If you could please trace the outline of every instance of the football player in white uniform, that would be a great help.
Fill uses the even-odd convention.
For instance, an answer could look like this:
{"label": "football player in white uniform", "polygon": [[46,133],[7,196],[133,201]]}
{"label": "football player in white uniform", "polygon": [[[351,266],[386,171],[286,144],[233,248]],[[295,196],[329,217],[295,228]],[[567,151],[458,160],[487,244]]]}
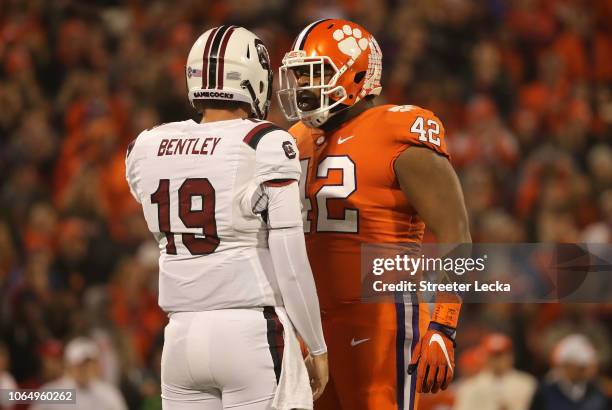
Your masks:
{"label": "football player in white uniform", "polygon": [[[189,54],[186,69],[189,100],[204,116],[199,124],[191,120],[164,124],[142,132],[129,146],[126,158],[126,176],[133,195],[142,206],[147,225],[160,245],[159,274],[159,304],[169,315],[162,358],[162,396],[164,409],[192,410],[312,408],[312,400],[320,395],[327,382],[327,353],[322,331],[318,299],[304,244],[298,184],[301,171],[294,139],[284,130],[265,120],[270,103],[272,78],[267,50],[259,38],[241,26],[221,26],[207,31],[198,38]],[[295,333],[294,328],[309,349],[308,376]]]}

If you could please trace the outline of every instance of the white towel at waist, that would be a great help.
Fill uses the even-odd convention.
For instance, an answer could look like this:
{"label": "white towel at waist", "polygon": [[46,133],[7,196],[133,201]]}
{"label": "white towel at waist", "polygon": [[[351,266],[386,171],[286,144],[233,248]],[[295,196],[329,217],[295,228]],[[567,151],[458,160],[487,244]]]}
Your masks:
{"label": "white towel at waist", "polygon": [[276,312],[283,326],[284,332],[284,342],[283,357],[279,382],[272,404],[273,409],[278,410],[313,410],[313,400],[309,377],[302,355],[300,346],[295,331],[291,322],[283,307],[275,307]]}

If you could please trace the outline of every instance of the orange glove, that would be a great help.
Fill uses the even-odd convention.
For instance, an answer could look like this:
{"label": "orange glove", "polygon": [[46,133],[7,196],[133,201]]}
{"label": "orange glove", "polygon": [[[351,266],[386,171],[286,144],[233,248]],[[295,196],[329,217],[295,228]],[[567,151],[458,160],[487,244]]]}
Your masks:
{"label": "orange glove", "polygon": [[416,390],[420,393],[437,393],[440,389],[445,390],[453,378],[455,365],[454,361],[455,333],[455,329],[435,322],[430,322],[427,332],[423,336],[419,341],[414,351],[410,365],[408,367],[408,373],[412,375],[416,370]]}

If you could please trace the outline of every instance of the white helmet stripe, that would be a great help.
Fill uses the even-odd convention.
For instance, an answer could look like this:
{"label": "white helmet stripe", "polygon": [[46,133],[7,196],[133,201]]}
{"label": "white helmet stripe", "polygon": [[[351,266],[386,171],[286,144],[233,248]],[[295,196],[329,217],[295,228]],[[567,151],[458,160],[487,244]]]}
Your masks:
{"label": "white helmet stripe", "polygon": [[305,41],[307,36],[313,28],[321,22],[329,20],[330,19],[321,19],[312,23],[303,29],[298,36],[295,41],[292,47],[293,50],[299,50],[303,49]]}
{"label": "white helmet stripe", "polygon": [[220,27],[215,27],[206,40],[206,44],[203,53],[202,81],[202,89],[208,89],[208,74],[209,54],[212,40],[219,28]]}
{"label": "white helmet stripe", "polygon": [[226,32],[221,41],[220,49],[217,58],[218,62],[217,77],[217,89],[223,89],[224,65],[224,61],[226,49],[228,43],[230,38],[236,27],[237,26],[231,26]]}

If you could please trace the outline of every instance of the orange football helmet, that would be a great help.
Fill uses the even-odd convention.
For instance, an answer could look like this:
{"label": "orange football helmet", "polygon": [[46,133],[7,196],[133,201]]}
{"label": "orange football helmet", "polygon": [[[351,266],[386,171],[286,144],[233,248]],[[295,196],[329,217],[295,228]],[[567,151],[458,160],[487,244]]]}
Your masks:
{"label": "orange football helmet", "polygon": [[[286,118],[291,121],[300,120],[310,127],[320,127],[331,117],[343,109],[350,107],[368,95],[379,95],[382,88],[380,83],[382,71],[382,53],[378,44],[372,35],[360,25],[342,19],[323,19],[310,24],[301,31],[292,46],[292,50],[285,54],[279,72],[280,89],[278,95],[280,106]],[[320,100],[317,107],[305,110],[300,108],[300,94],[305,92],[313,96],[319,96]],[[307,76],[309,72],[311,78],[306,85],[299,85],[299,75]],[[326,66],[332,69],[330,80],[325,81]]]}

